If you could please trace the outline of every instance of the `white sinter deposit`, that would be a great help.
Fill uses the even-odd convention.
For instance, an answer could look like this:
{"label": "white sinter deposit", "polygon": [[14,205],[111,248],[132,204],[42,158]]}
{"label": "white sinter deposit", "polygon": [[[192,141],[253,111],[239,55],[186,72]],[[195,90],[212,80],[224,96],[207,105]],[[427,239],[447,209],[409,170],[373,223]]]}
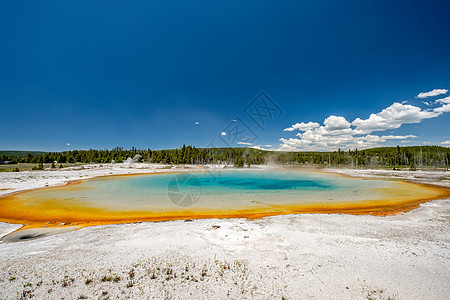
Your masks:
{"label": "white sinter deposit", "polygon": [[[15,243],[0,243],[0,299],[35,297],[37,299],[109,299],[116,298],[231,299],[255,298],[294,299],[448,299],[450,292],[450,200],[437,200],[422,204],[419,208],[404,214],[385,217],[368,216],[307,214],[269,217],[259,220],[232,219],[226,220],[209,219],[203,220],[97,226]],[[134,164],[132,168],[109,165],[101,167],[94,165],[78,171],[53,171],[10,173],[0,173],[0,188],[9,188],[8,192],[51,185],[61,184],[68,180],[104,175],[155,171],[157,165],[148,165],[148,169],[137,169],[142,164]],[[426,183],[448,182],[447,173],[432,174],[414,173],[423,175]],[[20,226],[0,223],[0,237],[16,229]],[[347,175],[393,175],[380,171],[362,173],[346,170]]]}

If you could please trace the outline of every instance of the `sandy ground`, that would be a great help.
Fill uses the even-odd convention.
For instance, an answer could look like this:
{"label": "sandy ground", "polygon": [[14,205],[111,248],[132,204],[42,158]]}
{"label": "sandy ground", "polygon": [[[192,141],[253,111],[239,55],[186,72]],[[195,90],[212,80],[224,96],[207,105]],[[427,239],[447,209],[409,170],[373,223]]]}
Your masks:
{"label": "sandy ground", "polygon": [[[11,243],[0,243],[0,299],[21,298],[53,299],[174,298],[220,299],[224,298],[293,299],[450,299],[450,235],[450,199],[429,202],[408,213],[388,217],[310,214],[269,217],[259,220],[240,219],[179,221],[98,226]],[[65,180],[126,172],[149,172],[146,168],[111,166],[98,167],[94,165],[83,170],[62,171],[7,173],[0,174],[0,188],[9,188],[8,192],[49,185],[63,184]],[[446,185],[449,177],[443,173],[424,173],[403,174],[416,181]],[[339,170],[347,174],[359,176],[394,176],[388,171],[365,171]],[[4,236],[21,226],[0,223],[0,236]],[[155,170],[160,167],[151,165],[150,169]]]}

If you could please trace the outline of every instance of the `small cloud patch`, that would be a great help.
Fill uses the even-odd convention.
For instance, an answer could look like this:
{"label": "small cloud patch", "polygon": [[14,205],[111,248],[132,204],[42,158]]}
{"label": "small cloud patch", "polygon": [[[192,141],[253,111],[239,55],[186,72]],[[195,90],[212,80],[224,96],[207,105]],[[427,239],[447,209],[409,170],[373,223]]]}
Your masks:
{"label": "small cloud patch", "polygon": [[426,92],[422,92],[417,95],[417,98],[423,98],[432,97],[444,94],[445,94],[449,91],[446,89],[433,89],[432,91]]}

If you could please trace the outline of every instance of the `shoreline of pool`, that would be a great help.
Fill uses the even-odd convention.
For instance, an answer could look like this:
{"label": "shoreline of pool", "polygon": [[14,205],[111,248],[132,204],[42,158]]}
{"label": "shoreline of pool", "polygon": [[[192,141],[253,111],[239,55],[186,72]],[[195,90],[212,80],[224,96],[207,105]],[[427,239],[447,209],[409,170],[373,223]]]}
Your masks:
{"label": "shoreline of pool", "polygon": [[[289,204],[284,209],[273,210],[262,209],[255,211],[249,211],[245,209],[241,211],[221,211],[216,213],[207,211],[201,208],[197,211],[190,214],[176,213],[168,214],[168,212],[162,213],[136,212],[131,215],[124,212],[118,212],[113,215],[100,212],[103,216],[99,219],[93,219],[87,215],[95,207],[86,207],[81,215],[79,214],[68,216],[64,219],[59,213],[57,219],[40,217],[39,220],[31,217],[19,217],[22,213],[11,213],[2,216],[1,221],[8,223],[25,225],[19,230],[42,227],[78,226],[77,228],[102,225],[141,222],[152,222],[190,219],[221,218],[239,218],[258,219],[278,215],[283,215],[316,213],[321,214],[338,213],[362,215],[360,214],[385,216],[405,212],[416,208],[422,203],[434,200],[449,198],[449,189],[442,185],[433,185],[428,182],[424,183],[411,181],[406,178],[394,178],[404,185],[411,184],[411,188],[422,187],[424,195],[418,198],[410,199],[403,196],[395,203],[386,203],[384,208],[382,200],[364,200],[362,204],[354,204],[343,202],[325,206],[314,202],[303,204]],[[92,165],[80,170],[74,170],[75,176],[66,176],[61,180],[51,186],[39,187],[31,189],[20,189],[9,194],[0,196],[5,201],[29,192],[33,193],[35,190],[61,188],[65,185],[76,185],[82,183],[86,180],[96,178],[109,178],[128,176],[135,176],[165,174],[173,174],[185,172],[213,172],[267,170],[269,167],[245,168],[240,169],[228,168],[224,169],[223,166],[203,166],[175,167],[168,170],[167,166],[138,164],[139,168],[114,164],[110,170],[103,165]],[[392,180],[392,176],[367,176],[367,170],[358,171],[352,170],[288,168],[276,167],[270,167],[279,171],[312,171],[318,173],[368,180]],[[384,197],[400,197],[401,191],[392,195],[393,190]],[[67,174],[67,171],[45,171],[39,173],[50,172],[54,175],[60,173]],[[434,190],[435,196],[425,196],[427,190]],[[406,189],[399,186],[399,191]],[[79,174],[84,171],[84,175]],[[86,215],[83,220],[82,215]]]}

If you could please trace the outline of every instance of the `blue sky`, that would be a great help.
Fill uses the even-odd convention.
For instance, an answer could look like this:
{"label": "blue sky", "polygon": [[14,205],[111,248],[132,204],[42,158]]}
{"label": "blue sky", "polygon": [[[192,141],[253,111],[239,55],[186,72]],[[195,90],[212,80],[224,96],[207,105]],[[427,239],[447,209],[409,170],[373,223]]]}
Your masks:
{"label": "blue sky", "polygon": [[[0,87],[1,127],[0,149],[61,151],[72,149],[111,148],[116,146],[158,149],[179,147],[184,144],[203,146],[243,145],[286,150],[330,150],[388,145],[440,144],[450,140],[448,93],[419,98],[419,93],[450,89],[450,25],[448,1],[266,1],[159,1],[1,1],[0,6]],[[262,100],[281,109],[264,118],[264,126],[251,112],[261,106]],[[233,137],[236,126],[247,132]],[[256,97],[263,90],[270,99]]]}

